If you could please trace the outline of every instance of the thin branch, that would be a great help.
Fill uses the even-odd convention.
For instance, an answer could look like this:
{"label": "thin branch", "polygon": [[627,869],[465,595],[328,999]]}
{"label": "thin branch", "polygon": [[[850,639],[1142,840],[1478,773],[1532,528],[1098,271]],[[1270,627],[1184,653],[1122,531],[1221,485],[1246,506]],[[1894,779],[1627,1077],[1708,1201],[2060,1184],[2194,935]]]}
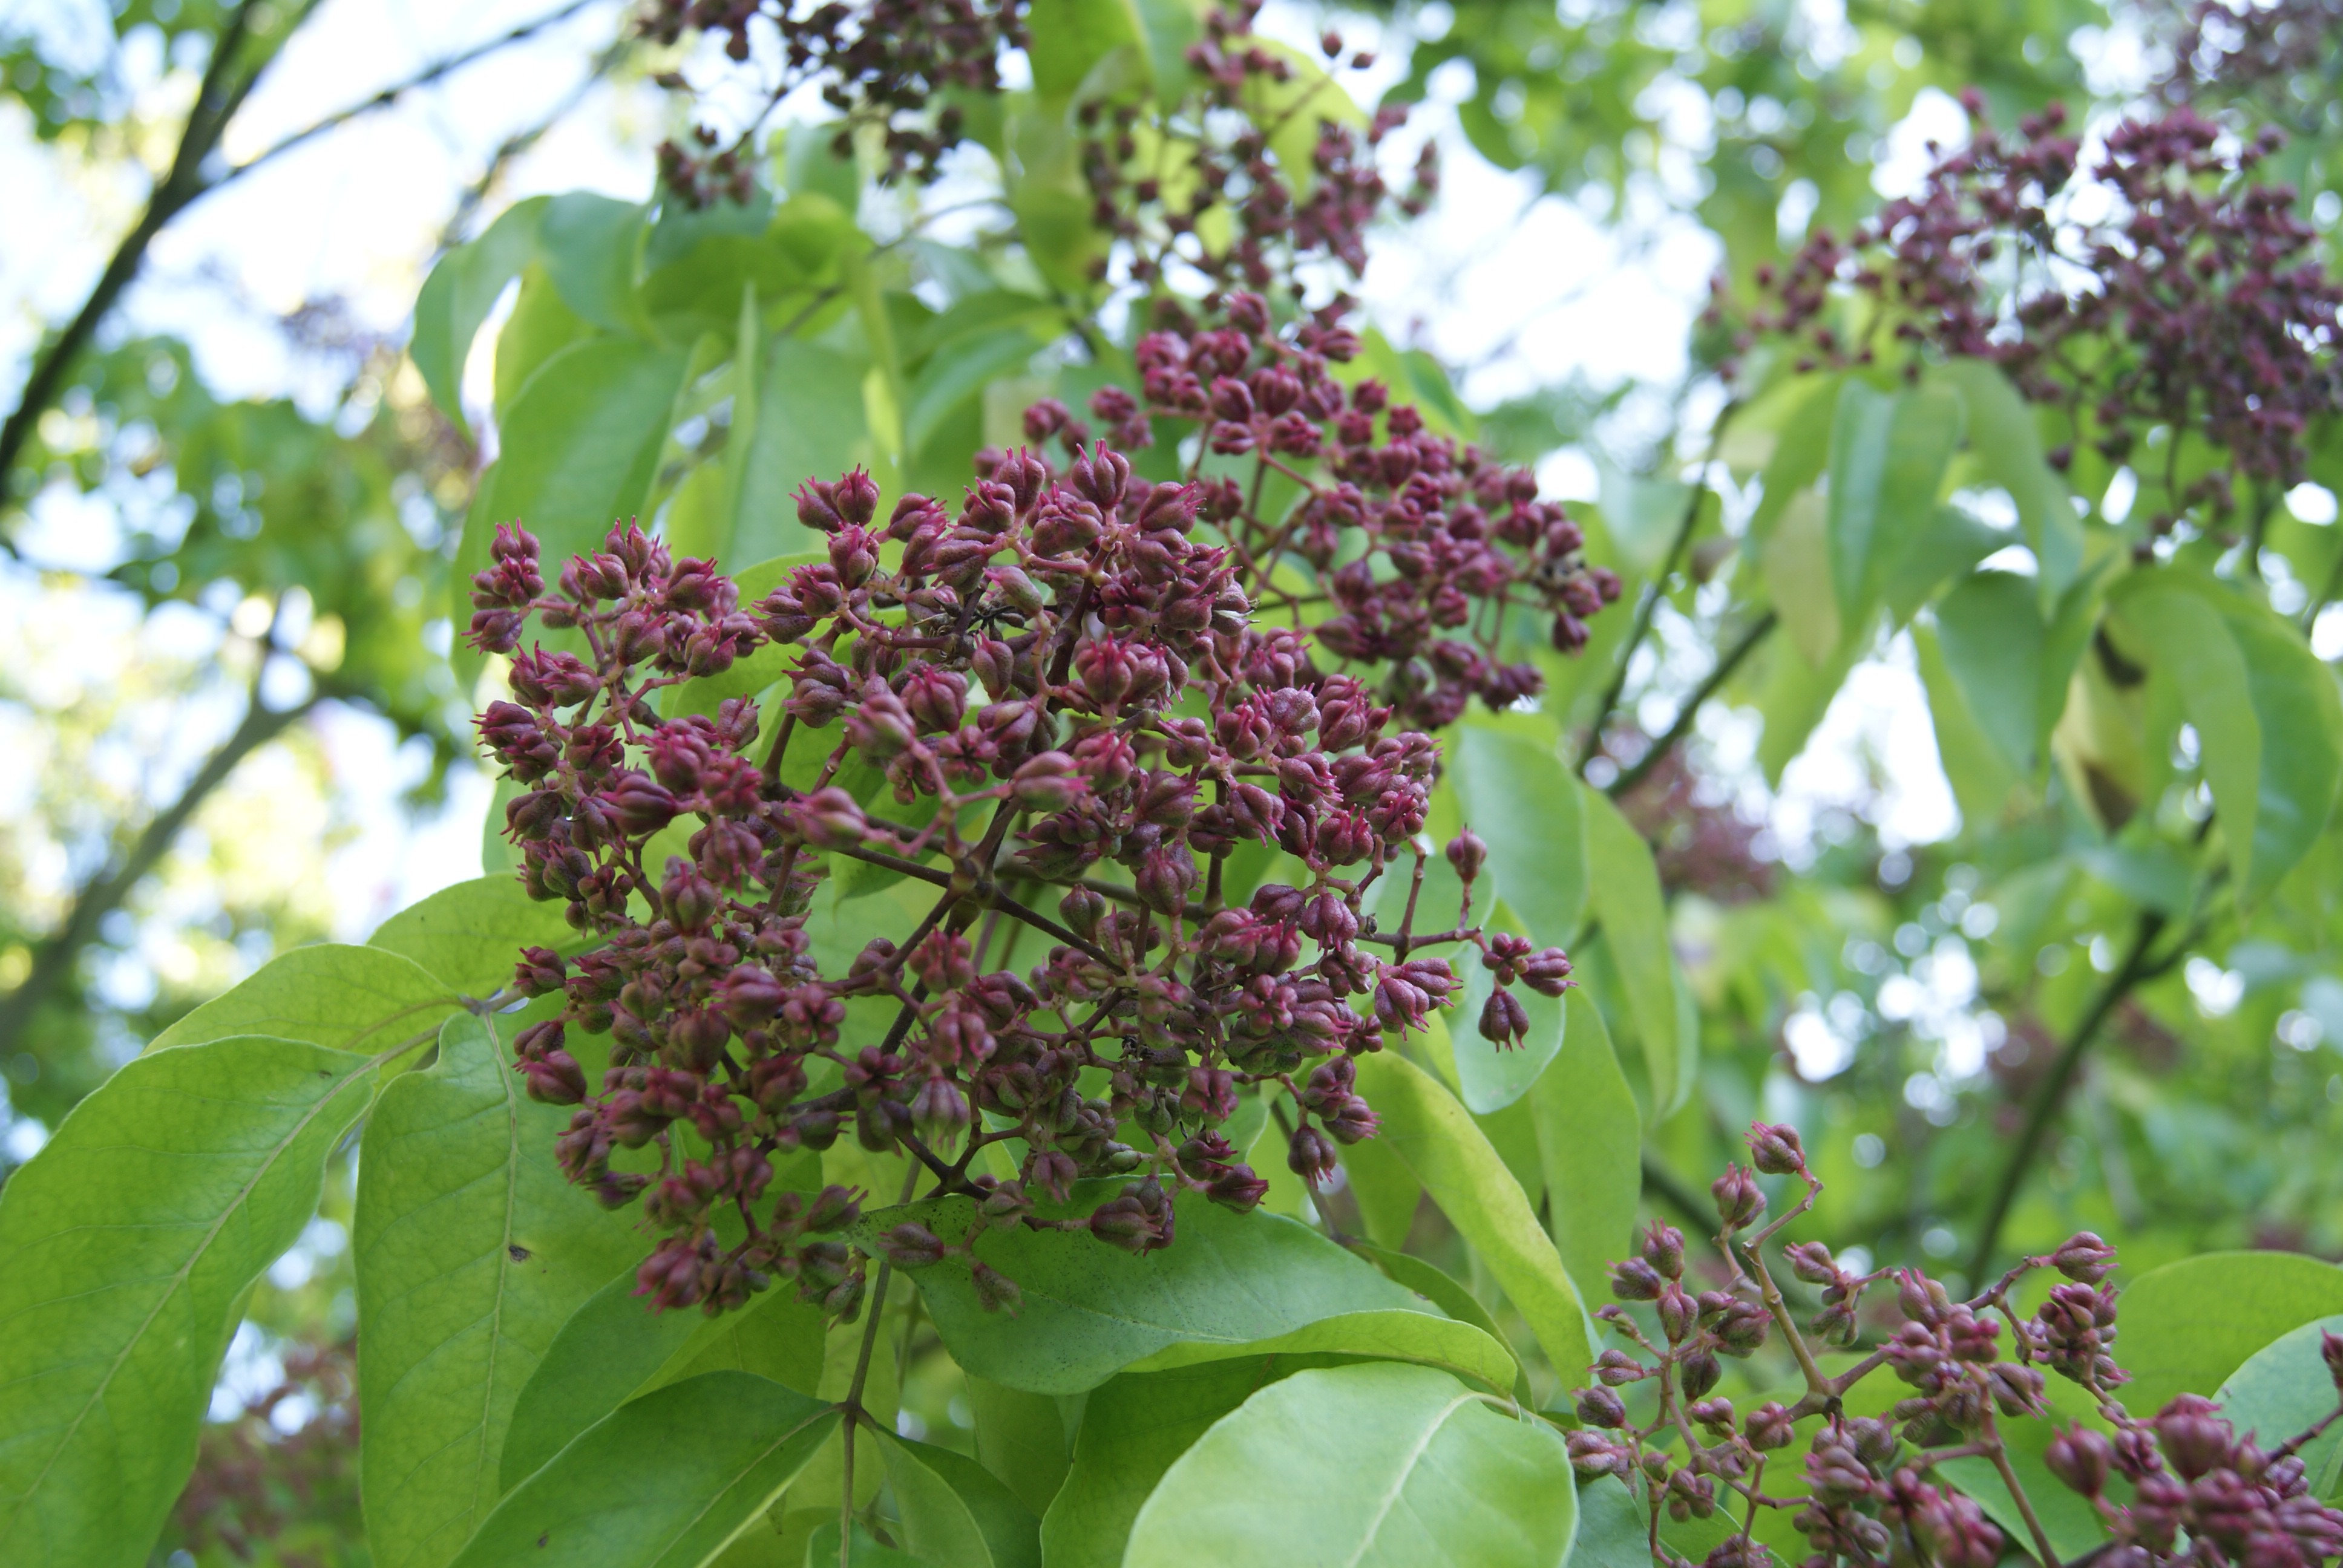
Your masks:
{"label": "thin branch", "polygon": [[498,36],[438,61],[358,102],[335,112],[279,140],[254,156],[228,168],[206,188],[214,190],[351,121],[390,106],[407,94],[428,85],[466,66],[575,16],[595,4],[598,0],[573,0],[534,21],[520,25]]}
{"label": "thin branch", "polygon": [[[184,126],[168,172],[153,190],[138,222],[121,240],[77,313],[36,357],[16,406],[0,427],[0,488],[22,455],[39,417],[57,397],[73,366],[141,268],[154,239],[177,216],[202,197],[330,129],[395,102],[397,98],[583,10],[593,0],[574,0],[550,15],[437,64],[360,103],[332,115],[207,179],[203,172],[227,125],[281,52],[282,43],[230,89],[226,81],[260,1],[243,0],[219,35],[196,103]],[[0,552],[16,556],[15,544],[0,534]],[[314,2],[285,34],[288,39],[315,7]]]}
{"label": "thin branch", "polygon": [[291,709],[274,711],[261,703],[256,678],[244,718],[166,808],[150,820],[124,855],[84,886],[61,926],[37,946],[25,981],[0,1000],[0,1060],[13,1053],[42,1007],[68,977],[81,951],[94,940],[105,918],[122,905],[166,853],[200,807],[250,753],[272,740],[306,714],[318,699],[314,697]]}
{"label": "thin branch", "polygon": [[1653,743],[1634,765],[1624,771],[1604,789],[1607,795],[1616,799],[1642,781],[1690,732],[1700,709],[1719,690],[1756,647],[1774,630],[1778,622],[1777,612],[1769,608],[1719,660],[1711,673],[1684,703],[1669,730]]}
{"label": "thin branch", "polygon": [[1576,767],[1583,778],[1591,760],[1602,751],[1603,731],[1620,702],[1634,654],[1649,632],[1660,603],[1667,597],[1668,584],[1686,552],[1697,524],[1701,505],[1707,496],[1706,471],[1720,446],[1736,405],[1727,404],[1710,432],[1708,454],[1696,472],[1669,552],[1640,598],[1633,626],[1618,654],[1612,677],[1599,702]]}
{"label": "thin branch", "polygon": [[2036,1090],[2023,1128],[2009,1151],[1969,1261],[1968,1278],[1980,1281],[1989,1273],[2003,1226],[2061,1102],[2108,1017],[2135,986],[2170,970],[2188,946],[2185,941],[2162,959],[2150,961],[2149,950],[2167,924],[2167,917],[2155,910],[2142,910],[2132,943],[2123,960],[2077,1026],[2051,1069]]}

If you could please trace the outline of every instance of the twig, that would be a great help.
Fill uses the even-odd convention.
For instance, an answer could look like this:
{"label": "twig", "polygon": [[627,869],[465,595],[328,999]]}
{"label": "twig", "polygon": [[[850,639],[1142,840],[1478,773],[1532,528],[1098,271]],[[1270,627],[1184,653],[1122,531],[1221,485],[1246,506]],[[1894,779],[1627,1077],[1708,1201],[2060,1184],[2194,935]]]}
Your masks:
{"label": "twig", "polygon": [[1720,448],[1724,435],[1737,406],[1728,402],[1710,432],[1708,455],[1702,461],[1691,485],[1684,512],[1666,557],[1642,594],[1632,628],[1617,655],[1612,677],[1602,696],[1575,769],[1583,778],[1591,760],[1602,751],[1604,729],[1620,702],[1634,656],[1654,622],[1659,603],[1666,598],[1668,579],[1675,573],[1696,528],[1701,505],[1707,496],[1706,469]]}
{"label": "twig", "polygon": [[122,859],[83,887],[62,925],[37,947],[25,979],[0,1001],[0,1060],[11,1054],[37,1012],[70,972],[80,952],[95,939],[105,917],[121,906],[170,849],[199,808],[246,758],[304,717],[320,699],[314,697],[288,709],[272,710],[262,702],[256,676],[244,719],[189,780],[171,804],[146,824]]}
{"label": "twig", "polygon": [[[79,310],[35,359],[15,407],[0,427],[0,485],[17,461],[41,414],[53,403],[77,357],[141,268],[155,237],[195,202],[300,145],[585,9],[593,0],[575,0],[552,14],[435,65],[360,103],[337,112],[277,142],[254,157],[207,177],[203,172],[229,122],[282,50],[281,45],[231,89],[226,81],[258,8],[258,0],[242,0],[218,35],[204,78],[166,175],[155,187],[137,223],[124,236]],[[0,552],[16,555],[13,542],[0,535]]]}
{"label": "twig", "polygon": [[2135,985],[2169,970],[2188,944],[2182,943],[2165,958],[2150,963],[2147,951],[2167,923],[2166,916],[2155,910],[2142,910],[2129,951],[2079,1022],[2033,1096],[2025,1124],[2010,1149],[1969,1261],[1968,1278],[1981,1280],[1989,1272],[2003,1226],[2053,1118],[2107,1018]]}
{"label": "twig", "polygon": [[1649,747],[1639,759],[1605,787],[1606,795],[1618,799],[1643,780],[1691,730],[1698,712],[1779,622],[1776,611],[1769,608],[1720,659],[1714,669],[1684,701],[1669,730]]}
{"label": "twig", "polygon": [[[858,1422],[870,1422],[861,1400],[892,1274],[892,1261],[882,1259],[876,1284],[870,1301],[868,1318],[848,1392],[839,1407],[844,1414],[840,1518],[840,1568],[850,1568],[854,1488],[855,1427]],[[897,1205],[909,1202],[915,1190],[920,1166],[913,1162],[907,1170]]]}

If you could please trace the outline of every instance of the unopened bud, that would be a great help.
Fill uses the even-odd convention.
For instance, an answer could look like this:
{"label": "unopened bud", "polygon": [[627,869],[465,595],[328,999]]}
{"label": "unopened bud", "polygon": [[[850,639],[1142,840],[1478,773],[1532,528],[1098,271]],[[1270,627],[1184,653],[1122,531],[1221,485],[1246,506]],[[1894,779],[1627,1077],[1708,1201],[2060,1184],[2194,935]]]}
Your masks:
{"label": "unopened bud", "polygon": [[1765,1211],[1765,1199],[1750,1171],[1743,1167],[1729,1164],[1724,1173],[1712,1183],[1711,1191],[1721,1219],[1729,1229],[1750,1223]]}
{"label": "unopened bud", "polygon": [[2117,1251],[2094,1232],[2082,1231],[2069,1238],[2050,1258],[2051,1264],[2067,1278],[2083,1283],[2097,1284],[2113,1271],[2117,1263]]}
{"label": "unopened bud", "polygon": [[1754,1167],[1760,1172],[1770,1175],[1791,1175],[1804,1171],[1805,1161],[1798,1134],[1793,1127],[1759,1122],[1752,1124],[1747,1140]]}
{"label": "unopened bud", "polygon": [[1581,1419],[1592,1426],[1611,1429],[1622,1427],[1626,1423],[1627,1414],[1624,1402],[1617,1393],[1605,1387],[1597,1386],[1581,1391],[1577,1396],[1576,1408]]}
{"label": "unopened bud", "polygon": [[1470,884],[1476,879],[1485,862],[1487,849],[1486,843],[1468,828],[1463,830],[1445,846],[1444,852],[1446,859],[1463,882]]}
{"label": "unopened bud", "polygon": [[2057,1480],[2086,1497],[2097,1497],[2103,1491],[2109,1473],[2112,1448],[2101,1433],[2080,1425],[2055,1433],[2044,1452],[2044,1462]]}

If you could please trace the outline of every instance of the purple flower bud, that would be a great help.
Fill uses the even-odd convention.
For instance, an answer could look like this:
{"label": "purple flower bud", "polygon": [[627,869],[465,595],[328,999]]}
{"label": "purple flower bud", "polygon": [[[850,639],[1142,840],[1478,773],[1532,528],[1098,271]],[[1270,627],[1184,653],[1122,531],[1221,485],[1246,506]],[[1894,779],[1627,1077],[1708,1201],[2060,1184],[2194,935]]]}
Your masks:
{"label": "purple flower bud", "polygon": [[931,1231],[916,1222],[906,1221],[881,1233],[873,1240],[874,1250],[896,1266],[909,1270],[927,1267],[941,1261],[945,1251],[943,1242]]}
{"label": "purple flower bud", "polygon": [[533,946],[524,948],[515,971],[514,988],[530,998],[541,997],[563,989],[568,974],[568,961],[552,950]]}
{"label": "purple flower bud", "polygon": [[1019,804],[1035,811],[1061,811],[1081,799],[1089,790],[1074,759],[1063,751],[1044,751],[1025,761],[1011,777],[1012,790]]}
{"label": "purple flower bud", "polygon": [[1766,1201],[1750,1171],[1739,1166],[1728,1164],[1725,1172],[1712,1183],[1711,1190],[1719,1215],[1727,1228],[1736,1228],[1752,1221],[1764,1212]]}
{"label": "purple flower bud", "polygon": [[1785,1247],[1785,1254],[1791,1266],[1794,1276],[1804,1282],[1829,1286],[1836,1282],[1839,1272],[1828,1247],[1820,1241],[1803,1241]]}
{"label": "purple flower bud", "polygon": [[1621,1397],[1609,1389],[1598,1386],[1578,1391],[1576,1407],[1580,1419],[1594,1427],[1614,1429],[1626,1425],[1627,1413]]}
{"label": "purple flower bud", "polygon": [[1468,828],[1463,830],[1445,846],[1444,852],[1446,859],[1463,881],[1469,885],[1475,880],[1485,862],[1487,851],[1487,844]]}
{"label": "purple flower bud", "polygon": [[1681,1278],[1685,1260],[1685,1240],[1679,1229],[1655,1221],[1645,1231],[1641,1248],[1642,1257],[1657,1274],[1672,1280]]}
{"label": "purple flower bud", "polygon": [[1657,1300],[1667,1282],[1653,1265],[1639,1258],[1613,1262],[1608,1269],[1613,1294],[1621,1301],[1645,1302]]}
{"label": "purple flower bud", "polygon": [[1511,991],[1500,987],[1492,991],[1480,1014],[1477,1028],[1482,1037],[1491,1041],[1501,1050],[1519,1046],[1526,1038],[1529,1022],[1525,1009]]}
{"label": "purple flower bud", "polygon": [[1521,980],[1538,993],[1550,997],[1560,997],[1575,983],[1570,978],[1573,972],[1573,963],[1562,949],[1550,947],[1534,953],[1518,966]]}
{"label": "purple flower bud", "polygon": [[2071,1237],[2050,1256],[2049,1262],[2068,1279],[2087,1284],[2097,1284],[2116,1269],[2117,1251],[2094,1232],[2081,1231]]}
{"label": "purple flower bud", "polygon": [[1777,1402],[1767,1402],[1750,1412],[1744,1422],[1745,1433],[1752,1447],[1761,1452],[1769,1452],[1787,1446],[1795,1437],[1795,1423],[1787,1408]]}
{"label": "purple flower bud", "polygon": [[981,1261],[975,1261],[971,1267],[971,1284],[980,1303],[986,1312],[1005,1311],[1013,1318],[1021,1305],[1021,1291],[1014,1282]]}
{"label": "purple flower bud", "polygon": [[1312,1186],[1321,1185],[1330,1179],[1337,1168],[1338,1159],[1334,1143],[1306,1121],[1295,1130],[1289,1142],[1288,1168]]}
{"label": "purple flower bud", "polygon": [[1756,1122],[1752,1124],[1747,1138],[1753,1165],[1758,1171],[1770,1175],[1792,1175],[1804,1170],[1805,1162],[1798,1134],[1795,1129],[1786,1125]]}

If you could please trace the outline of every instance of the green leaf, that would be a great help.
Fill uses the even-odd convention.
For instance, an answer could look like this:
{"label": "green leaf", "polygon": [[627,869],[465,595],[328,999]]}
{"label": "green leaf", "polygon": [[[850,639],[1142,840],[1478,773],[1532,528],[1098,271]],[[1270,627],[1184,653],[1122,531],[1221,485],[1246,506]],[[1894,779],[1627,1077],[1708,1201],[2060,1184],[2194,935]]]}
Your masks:
{"label": "green leaf", "polygon": [[1576,1493],[1579,1522],[1571,1561],[1580,1568],[1649,1568],[1653,1559],[1649,1540],[1649,1517],[1644,1504],[1624,1481],[1607,1476],[1579,1483]]}
{"label": "green leaf", "polygon": [[1382,1120],[1378,1136],[1413,1173],[1504,1290],[1567,1386],[1574,1386],[1594,1357],[1594,1334],[1579,1296],[1526,1196],[1466,1110],[1429,1075],[1392,1050],[1359,1057],[1359,1090]]}
{"label": "green leaf", "polygon": [[1167,1472],[1133,1524],[1124,1568],[1184,1568],[1199,1563],[1329,1563],[1413,1568],[1451,1563],[1480,1568],[1559,1568],[1569,1553],[1576,1523],[1573,1474],[1560,1435],[1541,1422],[1503,1416],[1447,1374],[1428,1368],[1371,1364],[1302,1372],[1263,1390],[1215,1425]]}
{"label": "green leaf", "polygon": [[636,274],[648,228],[643,206],[588,192],[572,192],[553,197],[545,208],[538,227],[538,251],[551,280],[568,307],[586,320],[611,332],[648,334],[649,323],[636,289]]}
{"label": "green leaf", "polygon": [[[1895,568],[1933,528],[1938,512],[1938,492],[1962,431],[1962,404],[1957,395],[1941,386],[1895,394],[1879,466],[1851,462],[1845,471],[1849,487],[1842,488],[1838,453],[1835,447],[1829,510],[1835,586],[1845,619],[1853,625],[1876,599]],[[1865,479],[1875,481],[1867,494],[1854,487]]]}
{"label": "green leaf", "polygon": [[511,981],[520,948],[536,945],[572,953],[588,940],[568,926],[560,902],[530,900],[515,875],[487,876],[445,888],[389,918],[368,937],[367,946],[400,954],[455,991],[476,998],[488,998]]}
{"label": "green leaf", "polygon": [[2114,1349],[2117,1362],[2134,1379],[2122,1396],[2129,1408],[2153,1412],[2182,1392],[2211,1396],[2248,1358],[2277,1337],[2311,1320],[2343,1313],[2343,1270],[2307,1255],[2275,1251],[2237,1251],[2203,1254],[2152,1270],[2130,1284],[2124,1293],[2121,1337]]}
{"label": "green leaf", "polygon": [[1809,488],[1786,504],[1759,552],[1766,595],[1783,623],[1783,630],[1807,667],[1824,668],[1841,648],[1845,623],[1833,581],[1826,508],[1821,494]]}
{"label": "green leaf", "polygon": [[713,1318],[683,1312],[653,1312],[638,1289],[634,1265],[643,1246],[638,1241],[628,1247],[624,1270],[576,1306],[546,1348],[516,1400],[498,1460],[498,1489],[509,1492],[578,1433],[638,1395],[705,1371],[744,1371],[808,1393],[817,1393],[824,1364],[825,1333],[820,1309],[798,1301],[793,1290],[777,1285],[741,1308]]}
{"label": "green leaf", "polygon": [[1906,622],[1949,579],[1968,575],[1980,562],[2009,544],[2008,535],[1982,522],[1954,506],[1938,506],[1928,524],[1883,567],[1879,594],[1898,624]]}
{"label": "green leaf", "polygon": [[1501,1392],[1511,1390],[1521,1369],[1500,1337],[1473,1325],[1411,1307],[1346,1313],[1321,1320],[1288,1332],[1241,1346],[1192,1341],[1178,1342],[1131,1364],[1133,1372],[1159,1371],[1216,1360],[1266,1354],[1331,1353],[1434,1365]]}
{"label": "green leaf", "polygon": [[499,423],[508,417],[523,387],[542,365],[560,349],[597,334],[597,328],[568,307],[541,264],[533,262],[522,270],[514,308],[498,331],[493,352],[493,407]]}
{"label": "green leaf", "polygon": [[2230,598],[2221,605],[2228,628],[2244,659],[2262,741],[2250,875],[2244,879],[2244,901],[2251,905],[2303,860],[2328,825],[2343,777],[2343,700],[2338,698],[2335,674],[2308,648],[2293,628],[2258,606]]}
{"label": "green leaf", "polygon": [[1829,442],[1825,528],[1834,595],[1843,623],[1854,624],[1865,605],[1864,587],[1874,534],[1879,528],[1893,455],[1892,439],[1901,398],[1899,394],[1880,391],[1860,379],[1848,378],[1839,387]]}
{"label": "green leaf", "polygon": [[[2343,1333],[2343,1315],[2332,1315],[2288,1331],[2253,1354],[2225,1380],[2216,1397],[2238,1436],[2256,1435],[2265,1452],[2303,1434],[2336,1409],[2338,1397],[2335,1379],[2322,1358],[2322,1341],[2327,1332]],[[2316,1497],[2331,1498],[2337,1494],[2338,1468],[2343,1468],[2343,1422],[2338,1422],[2298,1451]]]}
{"label": "green leaf", "polygon": [[1220,1362],[1167,1372],[1118,1376],[1087,1395],[1074,1444],[1071,1468],[1041,1523],[1041,1543],[1048,1568],[1120,1568],[1134,1521],[1164,1473],[1213,1424],[1278,1378],[1329,1362],[1329,1357],[1266,1357],[1256,1360]]}
{"label": "green leaf", "polygon": [[1935,626],[1916,622],[1910,628],[1919,669],[1929,703],[1932,726],[1942,766],[1954,792],[1966,829],[1973,833],[1988,830],[2000,821],[2019,779],[1988,733],[1948,666]]}
{"label": "green leaf", "polygon": [[2046,632],[2032,579],[2002,571],[1976,573],[1936,606],[1936,628],[1944,664],[1966,700],[1966,708],[2003,764],[2019,778],[2033,778],[2042,767],[2047,729],[2039,711]]}
{"label": "green leaf", "polygon": [[1580,988],[1572,990],[1564,1000],[1571,1016],[1563,1050],[1532,1091],[1530,1103],[1545,1177],[1549,1223],[1557,1251],[1583,1301],[1603,1293],[1606,1262],[1623,1256],[1631,1241],[1641,1190],[1641,1119],[1635,1100],[1616,1060],[1600,1010]]}
{"label": "green leaf", "polygon": [[[2150,653],[2155,671],[2177,690],[2180,711],[2197,732],[2204,778],[2212,793],[2241,901],[2249,903],[2291,869],[2332,808],[2338,759],[2333,678],[2291,635],[2256,625],[2254,608],[2232,600],[2229,591],[2181,569],[2135,573],[2111,593],[2111,606]],[[2278,816],[2267,831],[2259,820],[2265,798]]]}
{"label": "green leaf", "polygon": [[[1020,1286],[1023,1301],[1017,1318],[985,1312],[961,1263],[940,1263],[912,1273],[928,1312],[954,1359],[967,1371],[1012,1388],[1044,1393],[1073,1393],[1098,1385],[1124,1366],[1182,1340],[1240,1347],[1275,1338],[1326,1317],[1387,1307],[1413,1308],[1413,1297],[1322,1236],[1297,1221],[1265,1213],[1239,1215],[1185,1192],[1175,1201],[1177,1244],[1136,1257],[1077,1232],[990,1230],[976,1241],[977,1255]],[[855,1231],[863,1239],[912,1218],[946,1238],[968,1234],[976,1216],[970,1199],[946,1198],[864,1213]]]}
{"label": "green leaf", "polygon": [[369,1121],[361,1147],[353,1242],[358,1283],[360,1397],[367,1419],[361,1473],[369,1543],[378,1568],[437,1568],[450,1559],[502,1494],[498,1461],[517,1400],[566,1320],[598,1287],[643,1250],[630,1225],[566,1179],[552,1157],[570,1111],[527,1099],[490,1020],[459,1016],[443,1029],[437,1061],[389,1084]]}
{"label": "green leaf", "polygon": [[1679,1035],[1674,958],[1665,900],[1649,844],[1604,794],[1590,788],[1584,791],[1588,872],[1593,909],[1624,986],[1625,1005],[1646,1062],[1655,1123],[1680,1107],[1690,1095],[1694,1076]]}
{"label": "green leaf", "polygon": [[1490,846],[1485,876],[1497,898],[1521,920],[1530,940],[1539,946],[1565,944],[1574,934],[1586,904],[1589,858],[1575,781],[1561,759],[1549,731],[1533,722],[1467,723],[1455,732],[1453,760],[1455,786],[1465,822]]}
{"label": "green leaf", "polygon": [[793,493],[808,478],[834,479],[857,464],[870,462],[873,455],[870,434],[859,389],[868,364],[830,347],[786,337],[769,345],[759,390],[752,446],[745,457],[731,548],[732,558],[745,561],[800,553],[820,547],[821,536],[798,522]]}
{"label": "green leaf", "polygon": [[[853,1523],[854,1534],[849,1568],[940,1568],[942,1566],[881,1544],[858,1519]],[[807,1539],[807,1550],[802,1561],[806,1568],[837,1568],[840,1562],[840,1531],[836,1509],[831,1509]]]}
{"label": "green leaf", "polygon": [[377,1051],[403,1040],[427,1039],[447,1015],[462,1009],[461,998],[409,958],[372,947],[318,944],[295,950],[273,960],[218,998],[194,1010],[150,1042],[146,1054],[236,1035],[263,1034],[356,1051]]}
{"label": "green leaf", "polygon": [[1771,538],[1777,520],[1794,498],[1806,491],[1823,474],[1829,456],[1842,377],[1835,372],[1797,378],[1771,397],[1781,398],[1790,408],[1765,460],[1761,498],[1749,523],[1748,537],[1762,550]]}
{"label": "green leaf", "polygon": [[919,452],[951,412],[976,397],[987,384],[1023,369],[1040,347],[1032,332],[1021,325],[960,338],[943,347],[925,363],[910,387],[905,433],[909,450]]}
{"label": "green leaf", "polygon": [[925,1443],[882,1436],[880,1442],[908,1546],[917,1555],[934,1563],[970,1564],[976,1568],[1041,1568],[1038,1519],[979,1463],[957,1453]]}
{"label": "green leaf", "polygon": [[1034,90],[1043,99],[1061,102],[1071,96],[1103,57],[1118,47],[1143,48],[1143,32],[1136,8],[1127,0],[1032,0],[1027,21]]}
{"label": "green leaf", "polygon": [[1013,1389],[969,1373],[964,1385],[974,1418],[977,1455],[986,1469],[1003,1483],[1027,1508],[1037,1514],[1046,1513],[1065,1479],[1071,1461],[1064,1419],[1056,1398]]}
{"label": "green leaf", "polygon": [[571,344],[549,357],[520,390],[500,429],[500,457],[483,480],[467,525],[451,581],[457,626],[469,624],[469,578],[486,565],[494,525],[518,520],[539,539],[545,561],[554,566],[598,545],[612,524],[641,513],[689,358],[687,349],[659,347],[628,338],[597,337]]}
{"label": "green leaf", "polygon": [[460,406],[460,381],[473,341],[505,289],[536,254],[539,226],[550,197],[528,197],[504,211],[479,236],[449,251],[436,264],[418,294],[408,351],[435,402],[459,429],[468,431]]}
{"label": "green leaf", "polygon": [[2038,567],[2037,588],[2046,614],[2082,572],[2085,537],[2067,485],[2046,461],[2036,416],[1997,366],[1984,360],[1956,359],[1937,369],[1930,377],[1957,388],[1965,407],[1970,448],[1986,477],[2009,492]]}
{"label": "green leaf", "polygon": [[757,1524],[839,1424],[836,1408],[750,1373],[717,1371],[667,1386],[627,1404],[583,1433],[502,1501],[455,1560],[463,1568],[508,1568],[522,1563],[561,1563],[565,1568],[689,1568],[708,1563],[736,1537]]}
{"label": "green leaf", "polygon": [[[1379,1139],[1368,1139],[1339,1151],[1341,1163],[1361,1213],[1368,1237],[1383,1248],[1397,1250],[1405,1244],[1422,1197],[1422,1188],[1412,1171]],[[1433,1022],[1445,1028],[1435,1016]]]}
{"label": "green leaf", "polygon": [[325,1160],[367,1104],[381,1060],[297,1040],[238,1036],[150,1054],[132,1061],[75,1108],[40,1152],[10,1176],[0,1201],[0,1535],[14,1560],[29,1563],[141,1564],[191,1469],[216,1372],[255,1278],[297,1240],[319,1200]]}

